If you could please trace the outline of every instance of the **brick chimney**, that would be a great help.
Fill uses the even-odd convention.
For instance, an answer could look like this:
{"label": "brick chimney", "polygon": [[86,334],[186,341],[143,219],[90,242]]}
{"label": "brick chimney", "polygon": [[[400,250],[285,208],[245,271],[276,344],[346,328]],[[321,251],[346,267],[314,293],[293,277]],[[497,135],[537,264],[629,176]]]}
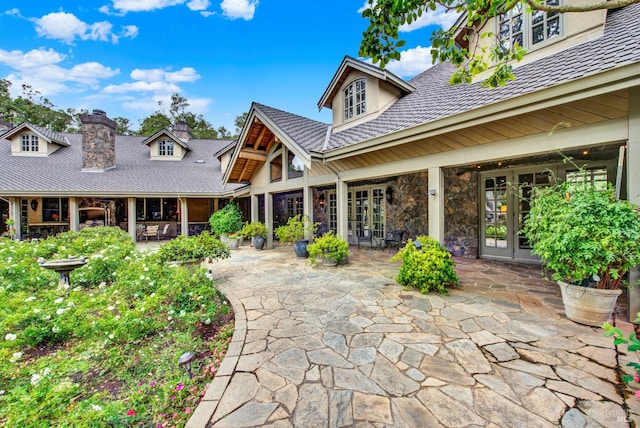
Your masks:
{"label": "brick chimney", "polygon": [[81,116],[82,130],[82,171],[93,172],[103,172],[110,169],[115,168],[115,136],[116,124],[113,120],[109,119],[104,111],[100,110],[94,110],[89,114],[85,114]]}
{"label": "brick chimney", "polygon": [[183,121],[179,121],[172,127],[172,131],[174,135],[184,141],[189,141],[193,137],[191,128],[187,123]]}

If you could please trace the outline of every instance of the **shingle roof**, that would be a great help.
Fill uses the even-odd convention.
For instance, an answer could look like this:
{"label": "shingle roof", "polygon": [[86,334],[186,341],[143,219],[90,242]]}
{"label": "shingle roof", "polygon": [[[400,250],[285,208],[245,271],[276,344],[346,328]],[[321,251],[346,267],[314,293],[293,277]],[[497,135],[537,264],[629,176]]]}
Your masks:
{"label": "shingle roof", "polygon": [[35,131],[43,136],[51,142],[57,144],[61,146],[69,146],[69,141],[65,138],[64,134],[44,128],[23,122],[18,125],[9,129],[4,132],[0,134],[0,139],[9,138],[24,129],[28,127]]}
{"label": "shingle roof", "polygon": [[596,74],[612,68],[640,61],[640,4],[635,4],[608,13],[604,35],[589,41],[519,67],[515,71],[516,79],[503,87],[492,89],[481,87],[479,83],[450,86],[448,81],[454,69],[449,63],[441,63],[427,70],[409,81],[417,90],[405,96],[377,118],[359,125],[340,131],[332,133],[325,151],[340,148],[397,131],[448,117],[457,114],[564,83],[586,76]]}
{"label": "shingle roof", "polygon": [[[78,134],[59,134],[68,139],[70,146],[61,148],[47,157],[12,156],[10,141],[0,139],[0,195],[38,192],[66,194],[80,193],[84,194],[99,193],[107,193],[115,196],[137,194],[178,194],[187,196],[191,194],[208,195],[241,187],[236,185],[223,186],[220,162],[213,155],[223,147],[229,144],[229,140],[204,140],[192,139],[189,143],[193,150],[187,153],[181,161],[170,161],[150,160],[149,147],[140,143],[147,137],[129,136],[116,136],[116,168],[101,173],[91,172],[82,172],[82,136]],[[196,160],[204,160],[204,163],[196,163]]]}
{"label": "shingle roof", "polygon": [[328,130],[330,125],[307,118],[260,104],[254,102],[254,108],[258,110],[272,121],[281,131],[285,133],[290,140],[295,142],[307,152],[321,150],[325,142]]}

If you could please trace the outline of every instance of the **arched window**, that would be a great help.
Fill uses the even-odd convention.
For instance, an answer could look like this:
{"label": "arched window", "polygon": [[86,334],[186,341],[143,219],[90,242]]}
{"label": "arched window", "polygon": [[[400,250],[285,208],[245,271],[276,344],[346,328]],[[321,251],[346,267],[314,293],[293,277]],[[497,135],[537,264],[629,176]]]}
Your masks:
{"label": "arched window", "polygon": [[362,78],[354,81],[344,89],[344,120],[348,120],[366,113],[366,79]]}

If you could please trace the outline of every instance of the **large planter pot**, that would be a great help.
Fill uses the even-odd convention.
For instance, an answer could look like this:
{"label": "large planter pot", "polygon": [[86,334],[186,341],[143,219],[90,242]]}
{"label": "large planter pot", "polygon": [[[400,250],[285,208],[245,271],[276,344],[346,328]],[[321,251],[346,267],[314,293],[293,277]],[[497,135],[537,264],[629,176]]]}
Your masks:
{"label": "large planter pot", "polygon": [[192,260],[180,261],[172,261],[168,262],[168,265],[172,267],[182,267],[186,269],[191,272],[195,272],[198,268],[199,269],[203,260],[201,259],[190,259]]}
{"label": "large planter pot", "polygon": [[264,248],[265,240],[262,236],[256,236],[252,237],[252,244],[256,250],[261,250]]}
{"label": "large planter pot", "polygon": [[567,318],[578,323],[596,327],[600,327],[604,322],[608,321],[615,307],[618,297],[623,291],[619,289],[605,289],[591,288],[569,284],[559,281],[557,282],[560,287]]}
{"label": "large planter pot", "polygon": [[299,258],[307,258],[309,255],[307,251],[308,240],[301,240],[294,243],[293,246],[294,251],[295,255]]}
{"label": "large planter pot", "polygon": [[239,246],[239,239],[237,238],[230,238],[228,234],[220,234],[220,241],[224,243],[232,250],[237,250]]}

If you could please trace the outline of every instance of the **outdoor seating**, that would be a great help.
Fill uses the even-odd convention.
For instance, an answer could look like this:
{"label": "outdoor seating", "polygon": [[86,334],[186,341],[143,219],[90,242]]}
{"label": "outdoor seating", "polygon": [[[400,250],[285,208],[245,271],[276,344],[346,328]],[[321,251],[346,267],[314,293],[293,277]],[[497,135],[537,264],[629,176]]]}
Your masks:
{"label": "outdoor seating", "polygon": [[373,248],[373,244],[371,232],[372,231],[368,230],[359,229],[357,232],[357,240],[358,250],[360,247],[361,243],[366,243],[368,242],[370,247]]}
{"label": "outdoor seating", "polygon": [[385,239],[384,248],[394,249],[399,250],[400,246],[404,243],[404,237],[406,233],[406,230],[393,230],[388,232]]}
{"label": "outdoor seating", "polygon": [[158,239],[170,238],[172,237],[170,233],[171,224],[170,223],[166,223],[158,233]]}
{"label": "outdoor seating", "polygon": [[158,241],[159,239],[159,225],[147,225],[145,229],[142,234],[142,238],[143,237],[148,241],[150,236],[151,237],[155,237]]}

